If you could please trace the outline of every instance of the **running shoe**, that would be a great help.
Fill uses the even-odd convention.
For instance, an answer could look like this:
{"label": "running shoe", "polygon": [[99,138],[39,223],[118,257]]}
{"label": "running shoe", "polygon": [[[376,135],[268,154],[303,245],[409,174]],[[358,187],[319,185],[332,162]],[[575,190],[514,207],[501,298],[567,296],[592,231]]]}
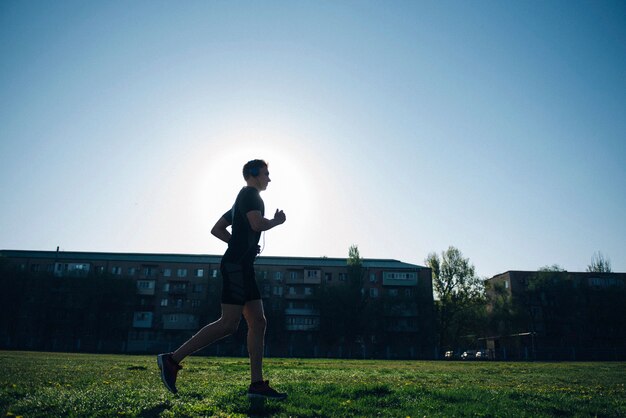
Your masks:
{"label": "running shoe", "polygon": [[177,389],[175,385],[178,371],[182,369],[180,365],[174,361],[172,357],[172,353],[168,353],[164,354],[159,354],[157,357],[157,361],[160,372],[161,378],[163,383],[169,391],[175,394],[177,393]]}
{"label": "running shoe", "polygon": [[248,394],[248,398],[264,398],[269,399],[282,400],[287,398],[287,394],[278,392],[274,389],[269,386],[269,380],[252,383],[249,387]]}

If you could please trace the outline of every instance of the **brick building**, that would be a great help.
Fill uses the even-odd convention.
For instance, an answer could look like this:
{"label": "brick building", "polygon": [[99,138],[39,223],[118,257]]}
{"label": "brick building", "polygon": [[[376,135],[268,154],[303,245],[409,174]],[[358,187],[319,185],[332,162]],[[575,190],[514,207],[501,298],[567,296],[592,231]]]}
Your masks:
{"label": "brick building", "polygon": [[563,271],[508,271],[486,280],[487,296],[490,301],[491,337],[485,338],[486,348],[492,349],[497,358],[506,359],[581,360],[617,360],[626,358],[626,273],[569,272]]}
{"label": "brick building", "polygon": [[[206,255],[109,253],[1,250],[0,257],[3,261],[2,278],[5,284],[29,280],[34,283],[17,291],[6,302],[15,306],[4,314],[12,317],[0,323],[0,347],[11,348],[75,351],[154,352],[168,351],[177,346],[205,324],[219,318],[221,283],[219,267],[221,256]],[[434,356],[434,322],[431,272],[428,268],[395,260],[362,259],[359,289],[362,313],[368,321],[379,325],[354,335],[352,339],[341,337],[331,341],[327,338],[329,322],[338,322],[342,318],[333,318],[332,290],[347,286],[349,279],[347,260],[339,258],[275,257],[259,257],[254,265],[269,324],[266,345],[267,355],[278,356],[411,358],[430,358]],[[245,321],[241,321],[240,332],[209,347],[204,353],[214,355],[245,355]],[[92,295],[94,303],[69,304],[81,294],[80,286],[97,282],[101,288],[130,286],[130,291],[110,289]],[[106,334],[112,323],[118,331],[118,338]],[[44,320],[49,331],[44,331],[33,324]],[[76,320],[76,309],[84,309],[82,321]],[[44,286],[52,286],[41,296],[36,289]],[[105,326],[102,317],[111,318]]]}

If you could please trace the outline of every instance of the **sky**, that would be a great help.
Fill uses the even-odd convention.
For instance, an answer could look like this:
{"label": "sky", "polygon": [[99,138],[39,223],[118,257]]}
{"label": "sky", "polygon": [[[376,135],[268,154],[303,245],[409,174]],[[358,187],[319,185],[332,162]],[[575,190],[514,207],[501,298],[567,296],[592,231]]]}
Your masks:
{"label": "sky", "polygon": [[0,249],[157,253],[222,254],[226,245],[210,235],[210,228],[231,205],[244,182],[240,170],[249,159],[266,159],[272,181],[263,195],[268,218],[277,208],[285,211],[288,222],[265,233],[262,256],[347,257],[350,245],[357,245],[363,258],[390,258],[424,266],[427,255],[455,246],[473,263],[480,278],[512,270],[534,270],[554,263],[569,271],[584,271],[597,250],[610,260],[613,271],[626,272],[626,4],[622,1],[256,1],[5,1],[0,3]]}

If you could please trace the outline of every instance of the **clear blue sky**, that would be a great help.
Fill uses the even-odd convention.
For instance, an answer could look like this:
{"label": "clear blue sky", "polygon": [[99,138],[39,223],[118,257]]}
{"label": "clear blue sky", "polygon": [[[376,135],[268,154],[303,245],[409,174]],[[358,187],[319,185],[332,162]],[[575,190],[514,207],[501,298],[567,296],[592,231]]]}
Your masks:
{"label": "clear blue sky", "polygon": [[364,258],[394,258],[422,265],[427,255],[455,245],[473,262],[480,276],[557,264],[570,271],[584,271],[596,250],[610,258],[614,271],[626,271],[626,3],[622,1],[237,1],[1,1],[0,11],[0,248],[124,252],[223,253],[225,245],[209,234],[211,226],[230,205],[242,184],[241,166],[252,157],[269,160],[272,183],[263,196],[270,216],[277,207],[286,210],[287,224],[266,233],[264,255],[346,257],[350,244],[357,244]]}

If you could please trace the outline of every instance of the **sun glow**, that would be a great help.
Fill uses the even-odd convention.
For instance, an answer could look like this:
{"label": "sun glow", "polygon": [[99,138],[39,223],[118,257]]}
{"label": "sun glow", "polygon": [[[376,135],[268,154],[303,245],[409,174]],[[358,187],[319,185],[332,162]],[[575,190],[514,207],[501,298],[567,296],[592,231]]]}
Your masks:
{"label": "sun glow", "polygon": [[271,181],[267,189],[261,195],[265,203],[265,216],[271,220],[277,208],[283,210],[288,218],[286,224],[270,232],[266,239],[267,243],[264,255],[278,255],[293,254],[301,251],[302,240],[311,235],[314,227],[310,220],[315,215],[318,198],[318,191],[314,176],[315,170],[311,161],[301,152],[297,152],[292,148],[284,146],[284,142],[276,139],[270,142],[254,143],[238,141],[238,145],[225,145],[205,155],[196,157],[202,160],[202,166],[206,167],[197,179],[196,191],[197,195],[197,208],[203,213],[198,215],[211,218],[207,222],[214,222],[231,207],[238,192],[245,184],[242,174],[242,167],[248,161],[256,158],[265,160],[268,164]]}

